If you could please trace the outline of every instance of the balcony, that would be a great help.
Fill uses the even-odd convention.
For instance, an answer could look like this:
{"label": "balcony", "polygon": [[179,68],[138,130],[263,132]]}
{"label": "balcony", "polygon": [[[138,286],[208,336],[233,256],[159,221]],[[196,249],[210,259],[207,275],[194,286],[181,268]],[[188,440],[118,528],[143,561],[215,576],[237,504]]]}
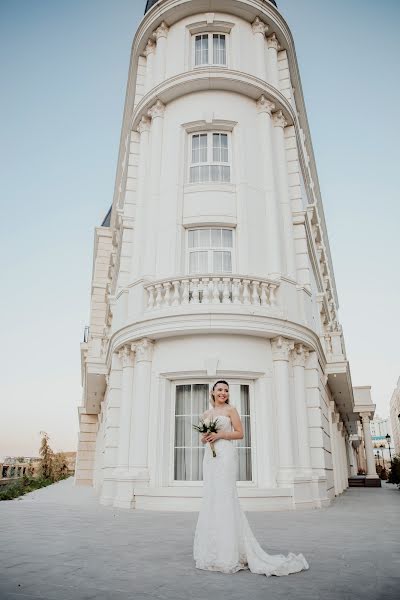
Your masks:
{"label": "balcony", "polygon": [[146,299],[146,312],[151,312],[172,307],[181,307],[189,305],[228,305],[256,307],[268,309],[275,309],[277,305],[276,298],[276,291],[280,284],[279,280],[253,278],[234,275],[216,277],[210,276],[197,275],[192,276],[162,280],[145,285]]}

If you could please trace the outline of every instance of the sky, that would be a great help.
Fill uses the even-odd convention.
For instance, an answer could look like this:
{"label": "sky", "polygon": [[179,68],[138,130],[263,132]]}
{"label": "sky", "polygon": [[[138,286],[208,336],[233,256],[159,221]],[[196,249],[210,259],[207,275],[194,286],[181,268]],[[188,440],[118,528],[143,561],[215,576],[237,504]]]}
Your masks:
{"label": "sky", "polygon": [[[80,349],[84,327],[88,323],[94,227],[100,224],[112,201],[115,174],[132,39],[144,10],[145,0],[0,0],[0,198],[2,219],[0,224],[1,300],[0,456],[37,456],[41,431],[47,431],[54,451],[76,449],[78,425],[77,408],[81,402]],[[399,188],[397,184],[399,127],[400,84],[398,76],[400,3],[395,0],[280,0],[279,7],[294,37],[321,188],[340,305],[339,318],[343,327],[353,385],[370,385],[379,415],[388,416],[390,397],[400,374],[398,309],[400,294],[398,234],[400,218]]]}

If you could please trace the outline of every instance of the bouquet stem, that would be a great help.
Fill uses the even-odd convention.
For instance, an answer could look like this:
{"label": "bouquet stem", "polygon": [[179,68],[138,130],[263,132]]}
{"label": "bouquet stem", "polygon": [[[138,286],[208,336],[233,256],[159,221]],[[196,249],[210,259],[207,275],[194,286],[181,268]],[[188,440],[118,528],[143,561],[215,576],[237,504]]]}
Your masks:
{"label": "bouquet stem", "polygon": [[210,447],[212,451],[213,457],[216,457],[216,454],[214,444],[213,442],[210,442]]}

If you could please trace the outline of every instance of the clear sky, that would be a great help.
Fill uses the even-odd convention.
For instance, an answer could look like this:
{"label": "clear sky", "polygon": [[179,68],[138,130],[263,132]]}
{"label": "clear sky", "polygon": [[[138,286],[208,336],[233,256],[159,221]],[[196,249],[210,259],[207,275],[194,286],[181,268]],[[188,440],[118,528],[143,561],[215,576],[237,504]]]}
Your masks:
{"label": "clear sky", "polygon": [[[132,38],[144,10],[145,0],[0,0],[0,67],[2,88],[0,98],[1,304],[0,455],[37,455],[40,430],[48,431],[54,450],[75,450],[77,438],[77,407],[81,400],[79,346],[88,317],[94,227],[100,224],[111,203]],[[398,169],[400,84],[398,74],[400,4],[395,0],[280,0],[279,8],[293,30],[322,192],[340,304],[339,318],[343,326],[353,385],[370,385],[379,414],[387,416],[390,397],[400,373],[399,348],[399,187],[396,181]]]}

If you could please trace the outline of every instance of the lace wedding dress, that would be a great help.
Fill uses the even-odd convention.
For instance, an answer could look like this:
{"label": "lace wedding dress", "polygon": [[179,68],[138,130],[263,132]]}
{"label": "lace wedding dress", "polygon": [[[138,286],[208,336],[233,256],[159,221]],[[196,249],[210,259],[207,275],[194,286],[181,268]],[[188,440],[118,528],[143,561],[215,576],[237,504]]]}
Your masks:
{"label": "lace wedding dress", "polygon": [[[308,569],[308,563],[302,554],[268,555],[257,542],[239,502],[236,484],[236,472],[237,450],[232,440],[219,439],[215,443],[216,458],[212,456],[210,445],[206,444],[203,466],[203,477],[204,483],[202,504],[198,519],[195,533],[193,551],[196,568],[206,570],[219,571],[225,573],[234,573],[242,569],[247,569],[258,574],[282,576]],[[219,419],[219,428],[225,431],[232,431],[231,421],[229,416],[213,415]]]}

